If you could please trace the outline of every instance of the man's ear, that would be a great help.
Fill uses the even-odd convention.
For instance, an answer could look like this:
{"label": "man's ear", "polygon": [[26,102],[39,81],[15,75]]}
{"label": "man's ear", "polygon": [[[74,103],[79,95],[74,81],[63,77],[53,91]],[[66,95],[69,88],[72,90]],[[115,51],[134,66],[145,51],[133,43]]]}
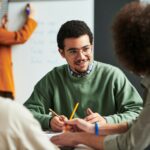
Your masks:
{"label": "man's ear", "polygon": [[60,49],[58,49],[60,54],[63,58],[65,57],[64,52],[64,50]]}

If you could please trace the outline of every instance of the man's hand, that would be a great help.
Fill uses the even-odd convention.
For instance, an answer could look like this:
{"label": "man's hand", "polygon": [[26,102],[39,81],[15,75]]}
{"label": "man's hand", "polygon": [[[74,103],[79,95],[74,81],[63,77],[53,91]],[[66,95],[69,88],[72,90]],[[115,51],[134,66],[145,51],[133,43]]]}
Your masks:
{"label": "man's hand", "polygon": [[8,15],[6,14],[2,17],[1,24],[2,28],[7,28],[8,19]]}
{"label": "man's hand", "polygon": [[65,132],[59,135],[53,136],[51,139],[52,142],[57,145],[62,146],[74,146],[78,143],[75,142],[76,138],[78,139],[79,135],[79,133],[71,132]]}
{"label": "man's hand", "polygon": [[49,139],[55,144],[61,146],[74,146],[78,144],[83,144],[91,147],[95,149],[102,150],[103,150],[103,146],[104,138],[106,136],[95,136],[94,134],[83,132],[66,132],[61,134],[51,137],[53,138]]}
{"label": "man's hand", "polygon": [[89,123],[86,121],[82,119],[77,118],[75,119],[70,120],[64,122],[66,123],[66,124],[72,127],[71,129],[76,129],[74,130],[72,131],[84,131],[90,133],[94,133],[95,132],[95,128],[94,124]]}
{"label": "man's hand", "polygon": [[58,116],[60,117],[56,116],[55,116],[51,119],[50,124],[52,130],[58,132],[58,131],[62,131],[64,129],[65,123],[66,122],[63,122],[68,120],[67,117],[66,117],[62,115]]}
{"label": "man's hand", "polygon": [[89,107],[87,110],[87,114],[88,116],[83,119],[90,123],[94,123],[97,122],[101,125],[107,124],[106,123],[106,121],[100,114],[92,112],[92,111]]}

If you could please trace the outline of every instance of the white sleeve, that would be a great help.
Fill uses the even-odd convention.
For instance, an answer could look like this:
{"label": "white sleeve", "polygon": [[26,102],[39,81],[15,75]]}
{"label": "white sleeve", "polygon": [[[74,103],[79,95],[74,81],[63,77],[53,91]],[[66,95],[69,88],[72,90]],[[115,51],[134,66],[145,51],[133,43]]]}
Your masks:
{"label": "white sleeve", "polygon": [[41,129],[40,125],[37,120],[35,120],[33,116],[24,106],[17,104],[15,105],[18,105],[14,107],[11,112],[11,127],[12,131],[16,137],[15,138],[15,142],[18,149],[41,150],[57,150],[58,148],[53,144],[51,142]]}

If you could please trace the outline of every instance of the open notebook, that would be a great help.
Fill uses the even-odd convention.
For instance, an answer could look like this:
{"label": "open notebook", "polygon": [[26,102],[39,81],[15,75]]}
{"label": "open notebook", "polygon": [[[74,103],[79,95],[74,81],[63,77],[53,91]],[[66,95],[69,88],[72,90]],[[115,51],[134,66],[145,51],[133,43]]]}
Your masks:
{"label": "open notebook", "polygon": [[45,132],[48,137],[49,138],[50,138],[56,135],[62,134],[64,132],[57,132],[49,131],[45,131]]}
{"label": "open notebook", "polygon": [[[73,150],[71,149],[76,150],[95,150],[85,145],[81,144],[80,144],[78,145],[77,145],[73,147],[68,147],[64,146],[66,147],[61,147],[61,146],[59,147],[63,150]],[[57,132],[47,131],[45,132],[49,139],[54,136],[57,135],[64,133],[62,132]]]}

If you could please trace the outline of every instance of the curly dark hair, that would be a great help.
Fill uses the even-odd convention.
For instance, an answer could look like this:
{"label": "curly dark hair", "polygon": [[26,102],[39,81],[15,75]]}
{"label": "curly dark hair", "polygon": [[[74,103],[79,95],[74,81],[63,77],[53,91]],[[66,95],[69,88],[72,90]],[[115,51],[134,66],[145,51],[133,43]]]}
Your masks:
{"label": "curly dark hair", "polygon": [[90,29],[84,21],[76,20],[70,20],[72,21],[68,21],[61,26],[58,32],[57,37],[57,42],[58,46],[60,49],[64,49],[64,40],[67,38],[77,38],[83,35],[88,35],[89,37],[90,42],[92,45],[93,41],[93,35]]}
{"label": "curly dark hair", "polygon": [[150,73],[150,4],[148,4],[140,2],[133,2],[126,5],[122,8],[118,14],[115,19],[112,27],[114,42],[116,54],[123,65],[137,74]]}

